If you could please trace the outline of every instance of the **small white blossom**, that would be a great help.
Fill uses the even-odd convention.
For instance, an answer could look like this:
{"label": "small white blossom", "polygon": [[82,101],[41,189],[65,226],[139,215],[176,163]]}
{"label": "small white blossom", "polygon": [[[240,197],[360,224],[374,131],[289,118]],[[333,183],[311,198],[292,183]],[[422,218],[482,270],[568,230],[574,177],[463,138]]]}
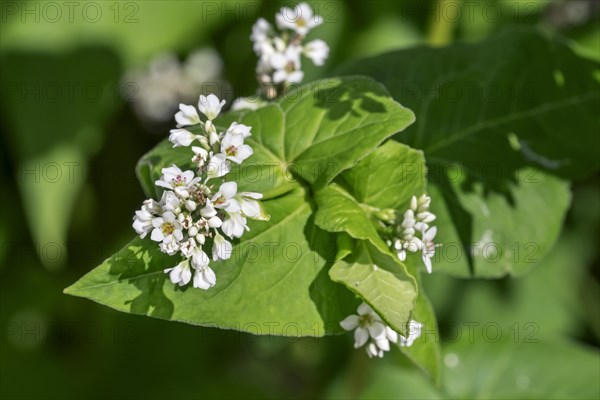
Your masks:
{"label": "small white blossom", "polygon": [[172,167],[164,168],[162,170],[162,177],[154,183],[157,185],[164,188],[172,190],[179,196],[186,198],[188,197],[191,189],[201,178],[195,177],[193,171],[183,171],[174,165]]}
{"label": "small white blossom", "polygon": [[181,211],[181,200],[173,191],[167,190],[163,192],[163,194],[160,203],[162,210],[166,211],[170,211],[178,215]]}
{"label": "small white blossom", "polygon": [[422,329],[423,324],[420,323],[412,319],[409,324],[409,334],[408,339],[400,335],[400,346],[405,347],[411,347],[416,339],[420,337]]}
{"label": "small white blossom", "polygon": [[259,97],[253,96],[248,97],[240,97],[234,100],[231,106],[231,110],[235,111],[242,110],[256,110],[267,103],[263,102]]}
{"label": "small white blossom", "polygon": [[232,253],[232,247],[231,243],[226,240],[223,236],[217,233],[215,236],[213,246],[213,260],[215,261],[222,260],[226,260],[230,258]]}
{"label": "small white blossom", "polygon": [[254,192],[241,192],[235,196],[235,198],[239,204],[243,215],[248,218],[260,220],[268,220],[268,216],[263,209],[260,202],[258,200],[262,199],[262,194]]}
{"label": "small white blossom", "polygon": [[314,64],[318,66],[322,66],[325,62],[328,57],[329,53],[329,48],[327,44],[323,40],[317,39],[306,44],[303,49],[303,54],[307,56]]}
{"label": "small white blossom", "polygon": [[180,111],[175,114],[175,118],[177,123],[178,128],[195,125],[200,123],[200,119],[195,107],[190,105],[180,104],[179,107]]}
{"label": "small white blossom", "polygon": [[271,26],[264,18],[259,18],[255,23],[252,28],[252,33],[250,38],[254,44],[254,48],[255,52],[258,52],[264,43],[269,39],[269,35],[272,30]]}
{"label": "small white blossom", "polygon": [[187,259],[182,261],[176,266],[172,268],[165,269],[164,272],[169,274],[169,277],[172,283],[181,286],[185,285],[189,283],[192,277],[192,272],[190,266],[189,260]]}
{"label": "small white blossom", "polygon": [[253,154],[252,148],[244,143],[244,138],[243,134],[239,134],[235,133],[227,132],[224,137],[221,143],[221,152],[226,155],[226,158],[240,165],[242,162]]}
{"label": "small white blossom", "polygon": [[191,132],[185,129],[179,128],[177,129],[172,129],[170,132],[169,140],[175,147],[182,146],[186,147],[191,145],[191,144],[195,139],[195,135]]}
{"label": "small white blossom", "polygon": [[218,97],[213,94],[209,94],[208,96],[201,95],[199,98],[198,108],[202,114],[203,114],[211,121],[215,119],[218,116],[226,102],[225,100],[219,101]]}
{"label": "small white blossom", "polygon": [[215,154],[211,157],[207,167],[207,175],[210,179],[224,176],[230,172],[231,168],[226,156],[223,154],[219,153]]}
{"label": "small white blossom", "polygon": [[432,227],[425,231],[422,235],[422,244],[421,248],[422,252],[422,259],[428,273],[432,273],[432,267],[431,260],[435,254],[435,248],[436,246],[433,240],[437,232],[437,227]]}
{"label": "small white blossom", "polygon": [[148,199],[144,201],[141,209],[135,212],[134,221],[132,225],[137,234],[143,239],[147,234],[153,227],[152,220],[156,216],[161,213],[162,210],[158,202],[152,199]]}
{"label": "small white blossom", "polygon": [[209,154],[207,150],[201,147],[196,146],[192,146],[192,150],[194,154],[192,161],[199,169],[202,168],[205,164],[208,158],[208,154]]}
{"label": "small white blossom", "polygon": [[240,135],[245,139],[251,136],[251,127],[235,122],[233,122],[227,130],[226,134],[239,135]]}
{"label": "small white blossom", "polygon": [[237,182],[226,182],[221,184],[218,191],[214,195],[211,200],[212,206],[219,209],[223,209],[228,212],[239,212],[241,208],[239,203],[235,198],[237,190]]}
{"label": "small white blossom", "polygon": [[353,347],[358,348],[366,344],[369,339],[377,340],[385,338],[386,333],[385,330],[386,325],[382,321],[380,317],[374,312],[370,306],[363,302],[357,309],[357,315],[350,315],[339,323],[345,330],[349,331],[354,330],[355,343]]}
{"label": "small white blossom", "polygon": [[206,290],[215,285],[216,283],[216,276],[213,270],[209,266],[210,259],[208,257],[205,252],[198,248],[194,252],[194,253],[191,259],[192,261],[192,265],[195,270],[193,281],[193,287]]}
{"label": "small white blossom", "polygon": [[223,222],[222,227],[223,232],[230,238],[238,238],[243,235],[244,231],[249,230],[246,218],[239,212],[229,212]]}
{"label": "small white blossom", "polygon": [[363,302],[357,309],[357,315],[350,315],[340,322],[341,327],[348,331],[354,330],[355,343],[353,347],[358,348],[364,346],[369,357],[383,357],[384,353],[390,350],[390,343],[397,343],[400,339],[400,346],[407,347],[412,346],[414,342],[421,334],[421,324],[411,319],[409,326],[409,337],[405,338],[401,336],[382,321],[379,315],[374,312],[372,308]]}
{"label": "small white blossom", "polygon": [[294,31],[299,35],[304,36],[313,28],[319,25],[323,22],[323,17],[313,14],[313,11],[307,3],[301,3],[292,9],[284,6],[276,16],[276,22],[279,29],[289,29]]}
{"label": "small white blossom", "polygon": [[167,211],[161,217],[157,217],[152,220],[153,228],[151,235],[151,240],[158,242],[170,243],[173,241],[180,242],[183,238],[182,227],[180,223],[173,212]]}

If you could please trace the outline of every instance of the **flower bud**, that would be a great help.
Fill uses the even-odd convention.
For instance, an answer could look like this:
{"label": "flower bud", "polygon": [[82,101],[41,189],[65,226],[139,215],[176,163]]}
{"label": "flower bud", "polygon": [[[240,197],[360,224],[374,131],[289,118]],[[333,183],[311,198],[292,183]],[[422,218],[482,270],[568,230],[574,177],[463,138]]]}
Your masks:
{"label": "flower bud", "polygon": [[185,206],[188,211],[192,212],[197,208],[197,204],[193,201],[188,199],[185,203]]}

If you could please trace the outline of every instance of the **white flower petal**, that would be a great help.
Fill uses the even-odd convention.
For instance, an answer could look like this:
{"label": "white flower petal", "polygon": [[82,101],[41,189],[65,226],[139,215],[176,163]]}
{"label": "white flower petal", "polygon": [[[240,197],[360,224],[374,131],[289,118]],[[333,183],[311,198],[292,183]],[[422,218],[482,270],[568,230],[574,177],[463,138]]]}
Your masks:
{"label": "white flower petal", "polygon": [[348,331],[349,331],[353,330],[358,327],[359,319],[360,318],[356,315],[350,315],[340,322],[340,326],[344,329]]}
{"label": "white flower petal", "polygon": [[354,337],[355,341],[354,348],[358,348],[362,346],[366,343],[369,338],[369,334],[366,328],[358,327],[355,331]]}

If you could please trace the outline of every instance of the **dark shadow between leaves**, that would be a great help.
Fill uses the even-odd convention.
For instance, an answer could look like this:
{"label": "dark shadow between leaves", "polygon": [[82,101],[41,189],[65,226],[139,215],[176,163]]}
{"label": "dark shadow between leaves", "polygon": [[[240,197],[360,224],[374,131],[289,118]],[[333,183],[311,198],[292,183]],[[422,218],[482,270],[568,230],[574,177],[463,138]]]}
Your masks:
{"label": "dark shadow between leaves", "polygon": [[[158,318],[168,319],[172,317],[174,310],[174,305],[172,301],[165,296],[163,288],[168,276],[163,271],[165,267],[162,263],[165,257],[165,255],[153,253],[141,246],[130,244],[119,251],[116,256],[116,262],[111,262],[113,259],[108,260],[109,268],[109,274],[116,276],[120,282],[127,281],[135,286],[141,293],[133,299],[125,301],[125,305],[129,305],[131,313],[146,315]],[[146,262],[147,258],[151,261]]]}

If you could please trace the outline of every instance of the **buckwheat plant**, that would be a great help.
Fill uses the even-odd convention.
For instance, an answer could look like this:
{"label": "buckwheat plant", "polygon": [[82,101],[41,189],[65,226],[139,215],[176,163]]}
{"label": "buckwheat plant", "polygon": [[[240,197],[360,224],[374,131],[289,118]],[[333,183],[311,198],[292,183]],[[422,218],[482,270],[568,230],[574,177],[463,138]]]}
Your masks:
{"label": "buckwheat plant", "polygon": [[278,30],[274,29],[272,25],[263,18],[258,19],[252,29],[251,39],[253,43],[253,48],[259,59],[256,69],[257,78],[262,95],[268,99],[273,99],[281,95],[289,85],[302,82],[304,75],[301,66],[301,55],[307,56],[316,66],[322,66],[329,55],[329,46],[322,40],[316,39],[306,43],[302,43],[310,30],[322,24],[324,19],[318,15],[314,15],[313,11],[307,3],[302,3],[293,8],[284,7],[276,14],[275,19]]}
{"label": "buckwheat plant", "polygon": [[[135,214],[133,227],[142,239],[149,233],[152,241],[156,242],[162,252],[171,255],[179,254],[182,260],[173,267],[165,269],[172,283],[181,286],[187,285],[193,279],[193,287],[207,290],[216,284],[216,276],[211,266],[211,256],[214,263],[231,258],[232,244],[225,238],[234,239],[239,238],[248,230],[247,218],[265,221],[269,219],[259,201],[263,195],[255,192],[238,192],[236,182],[223,182],[217,187],[215,179],[222,180],[231,171],[231,163],[240,164],[254,153],[252,148],[243,141],[251,135],[251,127],[233,122],[225,132],[218,132],[213,120],[218,116],[226,102],[211,94],[199,98],[198,109],[206,118],[203,122],[194,106],[180,104],[180,110],[175,116],[178,128],[171,130],[169,138],[174,147],[191,147],[190,157],[197,171],[183,171],[176,165],[162,169],[162,177],[154,183],[164,189],[161,200],[147,199]],[[199,127],[200,133],[195,135],[188,128]]]}

